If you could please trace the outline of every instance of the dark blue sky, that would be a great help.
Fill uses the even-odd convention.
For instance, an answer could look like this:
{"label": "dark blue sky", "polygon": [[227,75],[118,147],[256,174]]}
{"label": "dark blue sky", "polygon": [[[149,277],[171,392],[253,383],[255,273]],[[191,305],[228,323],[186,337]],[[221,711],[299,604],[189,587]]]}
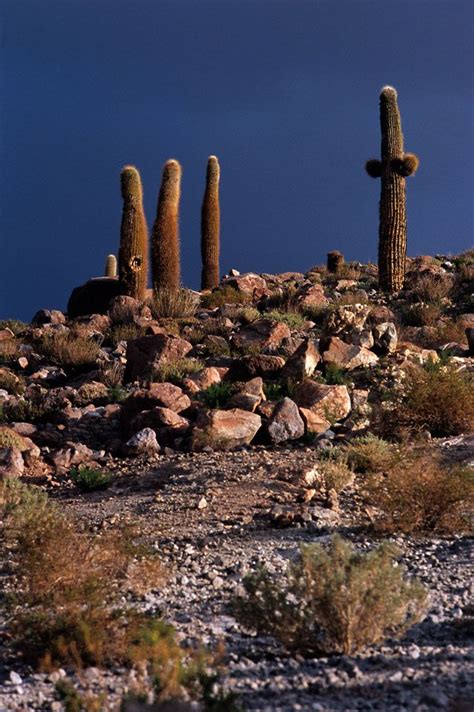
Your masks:
{"label": "dark blue sky", "polygon": [[304,270],[324,260],[327,250],[341,249],[349,259],[375,259],[377,248],[379,182],[366,177],[363,167],[366,159],[380,154],[378,96],[381,85],[392,84],[398,89],[406,149],[420,155],[421,165],[416,177],[408,181],[408,254],[462,251],[471,246],[473,229],[472,192],[473,141],[471,127],[473,103],[472,0],[172,0],[1,0],[1,208],[0,317],[30,318],[38,307],[64,308],[71,289],[91,276],[101,275],[106,254],[118,250],[121,209],[119,174],[124,163],[134,163],[142,173],[149,226],[153,223],[162,165],[167,158],[176,157],[183,165],[181,224],[183,275],[186,286],[199,286],[199,219],[207,155],[215,153],[221,162],[222,268],[260,271]]}

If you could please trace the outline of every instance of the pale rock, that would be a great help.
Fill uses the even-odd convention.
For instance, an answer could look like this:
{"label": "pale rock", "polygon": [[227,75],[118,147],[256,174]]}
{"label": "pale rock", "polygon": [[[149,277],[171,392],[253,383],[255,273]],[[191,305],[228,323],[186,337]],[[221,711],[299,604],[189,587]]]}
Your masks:
{"label": "pale rock", "polygon": [[10,477],[20,477],[24,474],[25,465],[22,453],[17,447],[5,447],[0,449],[0,481],[5,478]]}
{"label": "pale rock", "polygon": [[383,322],[377,324],[373,327],[372,332],[374,339],[374,350],[378,353],[385,355],[396,351],[398,340],[397,328],[393,322]]}
{"label": "pale rock", "polygon": [[152,454],[160,452],[160,446],[157,440],[155,431],[150,428],[144,428],[131,437],[127,442],[125,446],[126,450],[129,454]]}
{"label": "pale rock", "polygon": [[305,425],[297,406],[290,398],[285,397],[277,403],[266,427],[267,432],[271,441],[275,443],[286,442],[284,441],[297,439],[303,436],[305,431]]}
{"label": "pale rock", "polygon": [[324,342],[325,349],[322,354],[322,359],[325,364],[333,364],[348,370],[353,370],[360,367],[370,367],[374,365],[379,361],[378,356],[368,349],[354,345],[347,344],[338,337],[331,337]]}
{"label": "pale rock", "polygon": [[287,361],[281,372],[281,376],[285,378],[291,378],[297,380],[303,380],[304,378],[312,376],[318,364],[322,360],[316,343],[309,339],[305,339]]}
{"label": "pale rock", "polygon": [[250,444],[261,426],[261,417],[254,413],[238,409],[229,410],[213,410],[202,412],[198,417],[192,437],[191,446],[193,450],[199,450],[209,446],[217,450],[226,450],[241,446]]}

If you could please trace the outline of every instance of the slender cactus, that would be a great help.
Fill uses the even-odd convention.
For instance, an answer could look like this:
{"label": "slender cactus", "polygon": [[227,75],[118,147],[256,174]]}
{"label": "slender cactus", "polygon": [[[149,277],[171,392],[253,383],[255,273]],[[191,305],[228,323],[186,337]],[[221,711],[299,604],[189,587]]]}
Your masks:
{"label": "slender cactus", "polygon": [[177,291],[180,287],[180,256],[179,233],[179,207],[180,195],[181,167],[178,161],[171,159],[166,162],[163,171],[157,206],[157,214],[152,233],[152,266],[153,288],[155,292],[162,291]]}
{"label": "slender cactus", "polygon": [[414,154],[404,153],[403,138],[400,115],[397,102],[397,91],[392,87],[386,86],[381,89],[380,100],[380,119],[382,139],[381,144],[381,161],[373,158],[366,163],[366,170],[370,177],[381,177],[381,184],[378,263],[379,267],[379,285],[382,290],[391,293],[399,291],[403,286],[405,274],[406,246],[407,237],[406,222],[406,191],[405,178],[416,171],[419,161]]}
{"label": "slender cactus", "polygon": [[115,255],[111,254],[107,256],[105,268],[105,277],[117,277],[117,260]]}
{"label": "slender cactus", "polygon": [[148,246],[148,234],[146,220],[143,208],[143,191],[139,172],[134,166],[126,165],[121,172],[121,187],[123,203],[119,257],[119,277],[122,293],[140,300],[144,299],[147,286]]}
{"label": "slender cactus", "polygon": [[219,263],[220,241],[220,217],[219,194],[220,166],[216,156],[210,156],[207,163],[206,184],[201,213],[201,253],[202,263],[201,290],[212,289],[219,285]]}

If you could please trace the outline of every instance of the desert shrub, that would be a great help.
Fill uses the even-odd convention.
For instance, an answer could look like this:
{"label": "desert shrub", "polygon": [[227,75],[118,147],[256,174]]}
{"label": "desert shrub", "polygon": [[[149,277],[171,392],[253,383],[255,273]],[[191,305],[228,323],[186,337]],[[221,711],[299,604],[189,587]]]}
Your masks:
{"label": "desert shrub", "polygon": [[260,318],[261,314],[258,309],[249,306],[247,307],[241,307],[237,308],[229,314],[229,318],[242,324],[247,325]]}
{"label": "desert shrub", "polygon": [[135,324],[130,323],[115,324],[107,333],[107,339],[112,345],[117,346],[122,340],[127,342],[145,335],[146,329]]}
{"label": "desert shrub", "polygon": [[18,341],[14,338],[10,339],[2,340],[0,342],[0,365],[6,365],[10,364],[16,360],[20,356],[19,345]]}
{"label": "desert shrub", "polygon": [[335,304],[338,306],[350,305],[359,304],[369,304],[369,298],[364,289],[359,289],[355,292],[350,290],[344,291],[341,295],[336,298]]}
{"label": "desert shrub", "polygon": [[329,498],[332,491],[338,494],[346,487],[354,481],[354,473],[349,463],[346,453],[341,448],[332,448],[322,451],[318,462],[317,469],[319,476],[319,483],[322,487],[323,494]]}
{"label": "desert shrub", "polygon": [[273,321],[285,323],[290,329],[303,329],[305,322],[305,318],[299,313],[295,311],[289,311],[285,312],[276,310],[272,310],[265,313],[264,317],[269,319]]}
{"label": "desert shrub", "polygon": [[153,316],[158,319],[163,318],[186,318],[194,316],[199,306],[199,295],[187,289],[171,290],[165,289],[161,289],[153,295],[150,305]]}
{"label": "desert shrub", "polygon": [[395,453],[393,445],[373,434],[368,434],[353,439],[347,447],[346,452],[348,462],[354,471],[364,473],[372,473],[386,470],[394,461]]}
{"label": "desert shrub", "polygon": [[111,362],[101,362],[99,367],[100,381],[106,385],[109,389],[112,388],[118,387],[122,384],[125,370],[125,366],[119,361],[115,361]]}
{"label": "desert shrub", "polygon": [[284,576],[273,577],[264,567],[244,579],[245,594],[236,598],[233,611],[241,623],[262,633],[275,636],[289,649],[312,655],[324,655],[334,653],[350,655],[389,636],[399,635],[420,619],[425,611],[426,593],[419,582],[405,580],[403,567],[395,565],[398,552],[388,543],[383,543],[368,553],[356,553],[347,541],[337,535],[332,538],[328,550],[318,543],[301,547],[299,560],[289,566]]}
{"label": "desert shrub", "polygon": [[452,290],[453,284],[453,280],[451,276],[447,274],[439,274],[426,271],[418,274],[412,281],[412,286],[411,290],[413,295],[420,301],[426,303],[438,303],[449,296]]}
{"label": "desert shrub", "polygon": [[252,300],[251,295],[240,291],[228,285],[216,289],[210,293],[204,294],[201,297],[201,303],[204,308],[211,309],[228,304],[251,304]]}
{"label": "desert shrub", "polygon": [[222,408],[227,402],[233,394],[234,390],[232,383],[224,381],[213,384],[206,389],[197,394],[197,398],[209,408],[214,409]]}
{"label": "desert shrub", "polygon": [[111,474],[98,468],[94,468],[86,466],[79,466],[71,469],[69,475],[74,484],[83,492],[88,492],[107,488],[110,483],[112,478]]}
{"label": "desert shrub", "polygon": [[407,326],[433,326],[440,320],[442,309],[438,302],[431,303],[419,303],[408,305],[401,310],[402,323]]}
{"label": "desert shrub", "polygon": [[4,368],[0,368],[0,389],[6,390],[10,394],[18,395],[24,392],[26,384],[24,379],[21,375],[17,375],[11,371]]}
{"label": "desert shrub", "polygon": [[402,456],[384,473],[379,473],[368,478],[363,488],[364,497],[368,506],[375,509],[373,524],[377,531],[381,532],[415,534],[428,534],[432,533],[451,534],[472,529],[472,507],[474,503],[474,478],[472,472],[461,467],[444,465],[431,453],[414,449],[404,451]]}
{"label": "desert shrub", "polygon": [[450,436],[469,431],[474,421],[474,379],[467,371],[458,371],[455,367],[441,363],[430,365],[430,361],[425,367],[413,366],[407,371],[403,393],[396,397],[391,409],[385,413],[386,417],[385,427],[388,434],[395,432],[395,429],[406,428],[414,430],[426,430],[436,437]]}
{"label": "desert shrub", "polygon": [[319,382],[329,385],[347,385],[350,381],[350,377],[347,371],[342,367],[334,363],[324,364],[324,369],[323,373],[316,371],[313,376],[313,379]]}
{"label": "desert shrub", "polygon": [[92,367],[95,363],[99,354],[100,348],[98,344],[90,339],[65,333],[45,334],[37,345],[38,350],[48,361],[64,368],[78,369]]}
{"label": "desert shrub", "polygon": [[185,378],[191,374],[200,371],[204,366],[202,362],[197,359],[187,358],[183,358],[168,362],[165,362],[154,368],[153,375],[153,380],[156,382],[180,383]]}
{"label": "desert shrub", "polygon": [[2,404],[2,422],[27,422],[34,423],[34,422],[47,419],[51,414],[51,408],[43,403],[41,399],[29,400],[25,400],[22,396],[14,401],[7,401]]}
{"label": "desert shrub", "polygon": [[71,681],[64,679],[59,679],[55,686],[55,691],[57,696],[63,703],[65,712],[100,712],[104,709],[104,705],[106,697],[105,694],[98,695],[94,695],[90,693],[82,694],[75,688]]}

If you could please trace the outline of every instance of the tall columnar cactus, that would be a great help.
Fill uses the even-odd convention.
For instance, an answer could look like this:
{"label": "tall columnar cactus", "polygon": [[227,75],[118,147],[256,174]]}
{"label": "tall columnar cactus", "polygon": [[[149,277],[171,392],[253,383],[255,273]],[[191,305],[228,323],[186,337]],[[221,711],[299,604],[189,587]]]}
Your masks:
{"label": "tall columnar cactus", "polygon": [[117,277],[117,260],[115,255],[111,254],[107,256],[105,268],[105,277]]}
{"label": "tall columnar cactus", "polygon": [[157,214],[152,233],[152,265],[153,287],[154,291],[177,291],[180,286],[180,257],[179,234],[179,211],[181,172],[181,167],[178,161],[173,159],[166,162],[163,171],[157,207]]}
{"label": "tall columnar cactus", "polygon": [[400,115],[397,102],[397,91],[392,87],[386,86],[381,89],[380,100],[380,119],[382,139],[381,144],[381,160],[373,159],[366,162],[366,170],[370,177],[381,178],[378,267],[379,265],[379,285],[382,290],[391,293],[399,291],[403,287],[405,272],[406,246],[406,193],[405,178],[416,171],[419,161],[414,154],[404,153],[403,138]]}
{"label": "tall columnar cactus", "polygon": [[220,218],[219,192],[220,166],[216,156],[210,156],[207,163],[206,184],[201,213],[201,255],[202,261],[201,290],[212,289],[219,285]]}
{"label": "tall columnar cactus", "polygon": [[122,293],[140,300],[144,299],[147,286],[148,244],[148,231],[143,206],[143,191],[139,172],[134,166],[126,165],[121,172],[121,188],[123,203],[119,257],[119,277]]}

